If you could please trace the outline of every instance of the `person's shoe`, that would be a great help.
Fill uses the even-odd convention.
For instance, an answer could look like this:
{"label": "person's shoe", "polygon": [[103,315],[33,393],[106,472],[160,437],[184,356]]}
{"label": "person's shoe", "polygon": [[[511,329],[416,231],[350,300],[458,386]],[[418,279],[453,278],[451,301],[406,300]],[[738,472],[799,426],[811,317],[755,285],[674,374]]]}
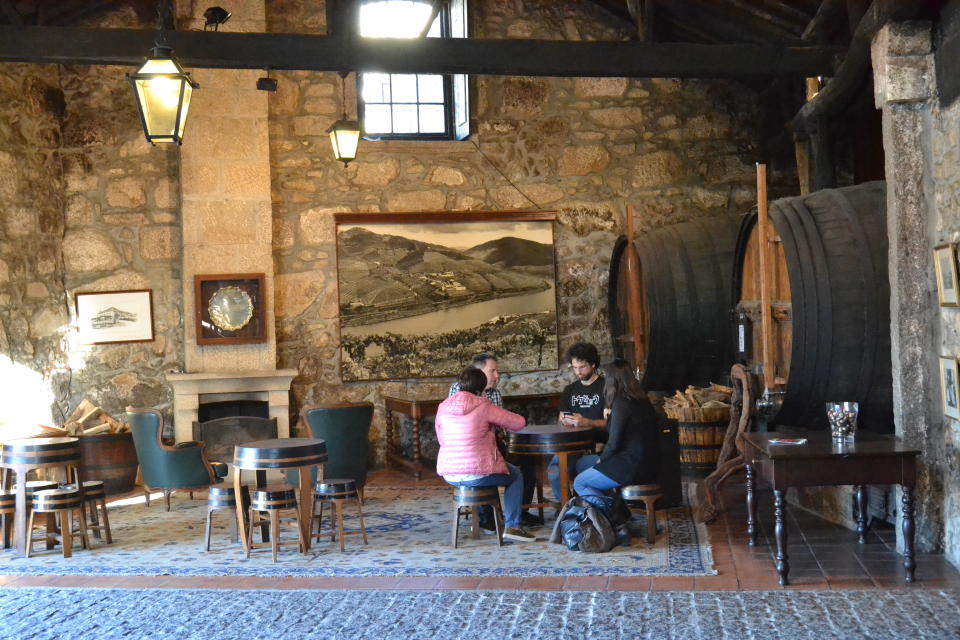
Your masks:
{"label": "person's shoe", "polygon": [[479,521],[479,526],[483,533],[488,534],[493,533],[497,530],[493,520],[488,520],[481,518]]}
{"label": "person's shoe", "polygon": [[539,517],[532,514],[524,510],[521,514],[521,525],[531,527],[538,527],[544,524],[543,520]]}
{"label": "person's shoe", "polygon": [[522,542],[532,542],[536,541],[536,537],[521,528],[507,528],[503,534],[503,538],[506,539]]}

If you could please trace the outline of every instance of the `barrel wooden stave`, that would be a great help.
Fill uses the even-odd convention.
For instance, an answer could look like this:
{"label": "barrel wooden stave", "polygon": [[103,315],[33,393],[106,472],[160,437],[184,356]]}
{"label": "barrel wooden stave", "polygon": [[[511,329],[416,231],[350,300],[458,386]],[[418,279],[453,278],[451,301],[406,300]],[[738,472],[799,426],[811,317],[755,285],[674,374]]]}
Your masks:
{"label": "barrel wooden stave", "polygon": [[728,420],[715,422],[678,422],[677,427],[681,468],[689,472],[698,473],[706,471],[711,471],[715,468],[728,424]]}
{"label": "barrel wooden stave", "polygon": [[[737,231],[740,225],[739,215],[724,215],[699,219],[651,231],[638,237],[634,244],[639,258],[642,276],[642,319],[637,327],[629,326],[624,278],[627,241],[623,236],[616,243],[612,257],[608,298],[608,317],[615,355],[626,359],[643,371],[642,385],[649,390],[672,392],[691,384],[702,386],[725,378],[733,358],[730,285]],[[633,343],[637,340],[643,340],[641,352],[646,360],[640,363],[633,362]]]}
{"label": "barrel wooden stave", "polygon": [[[826,190],[803,197],[781,199],[770,204],[771,223],[780,240],[774,258],[774,310],[781,309],[780,318],[774,321],[775,380],[761,380],[766,387],[785,389],[784,401],[773,422],[826,430],[825,401],[858,401],[861,406],[861,424],[878,432],[892,431],[892,384],[890,360],[889,293],[885,207],[886,189],[882,181],[840,189]],[[754,325],[752,353],[748,366],[758,364],[763,339],[759,319],[759,291],[755,281],[759,276],[754,265],[757,247],[755,214],[745,219],[738,240],[734,286],[738,309],[746,310]]]}
{"label": "barrel wooden stave", "polygon": [[135,488],[138,460],[131,433],[105,434],[80,438],[79,444],[81,468],[84,478],[103,481],[106,495],[114,495],[129,492]]}
{"label": "barrel wooden stave", "polygon": [[274,439],[251,442],[235,446],[234,465],[241,469],[286,469],[321,464],[327,461],[327,448],[324,440],[311,438],[288,438],[284,439]]}

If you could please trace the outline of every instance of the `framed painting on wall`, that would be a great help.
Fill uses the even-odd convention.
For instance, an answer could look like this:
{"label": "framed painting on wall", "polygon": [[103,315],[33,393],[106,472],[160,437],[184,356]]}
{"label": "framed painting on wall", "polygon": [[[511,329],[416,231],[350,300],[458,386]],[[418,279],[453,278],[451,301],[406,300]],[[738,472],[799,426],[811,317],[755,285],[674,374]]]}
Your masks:
{"label": "framed painting on wall", "polygon": [[266,342],[265,312],[266,296],[264,273],[248,274],[195,275],[195,312],[197,345],[251,344]]}
{"label": "framed painting on wall", "polygon": [[955,419],[960,420],[960,394],[958,394],[958,363],[956,358],[945,357],[941,356],[939,359],[940,363],[940,371],[943,411],[945,416]]}
{"label": "framed painting on wall", "polygon": [[958,278],[956,253],[954,245],[946,244],[934,248],[934,256],[937,286],[939,305],[944,306],[960,306],[960,295],[958,295]]}
{"label": "framed painting on wall", "polygon": [[336,226],[341,342],[341,377],[346,381],[456,376],[475,353],[491,353],[498,358],[501,370],[515,372],[557,369],[559,360],[553,213],[467,213],[336,214]]}
{"label": "framed painting on wall", "polygon": [[152,297],[152,290],[125,290],[109,292],[76,292],[75,303],[79,340],[80,344],[94,344],[148,342],[154,340]]}

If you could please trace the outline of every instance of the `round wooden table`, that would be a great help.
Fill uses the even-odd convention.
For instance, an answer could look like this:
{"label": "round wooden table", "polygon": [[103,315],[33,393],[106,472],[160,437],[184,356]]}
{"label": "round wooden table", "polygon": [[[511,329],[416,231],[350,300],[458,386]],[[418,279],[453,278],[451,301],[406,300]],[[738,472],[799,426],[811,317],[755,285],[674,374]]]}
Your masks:
{"label": "round wooden table", "polygon": [[[593,453],[595,445],[595,437],[592,429],[571,429],[555,424],[550,425],[530,425],[520,431],[508,433],[508,453],[516,455],[557,455],[559,462],[561,493],[561,507],[569,498],[569,487],[568,456],[573,453]],[[541,507],[537,505],[525,505],[525,507]]]}
{"label": "round wooden table", "polygon": [[69,480],[67,470],[72,469],[82,497],[82,479],[80,469],[80,456],[79,439],[75,437],[50,437],[48,438],[32,438],[9,440],[3,443],[0,459],[0,467],[13,470],[16,475],[15,537],[17,550],[20,555],[25,556],[30,533],[27,529],[26,485],[28,471],[35,469],[62,469],[62,481]]}
{"label": "round wooden table", "polygon": [[[318,482],[323,480],[323,465],[327,460],[327,448],[324,440],[312,438],[286,438],[255,441],[236,445],[234,452],[234,477],[235,495],[240,497],[242,484],[242,470],[256,470],[257,488],[266,487],[266,470],[299,469],[299,524],[303,533],[304,553],[309,549],[313,506],[313,489],[310,476],[310,468],[316,466]],[[249,552],[245,516],[242,500],[237,500],[237,518],[244,551]]]}

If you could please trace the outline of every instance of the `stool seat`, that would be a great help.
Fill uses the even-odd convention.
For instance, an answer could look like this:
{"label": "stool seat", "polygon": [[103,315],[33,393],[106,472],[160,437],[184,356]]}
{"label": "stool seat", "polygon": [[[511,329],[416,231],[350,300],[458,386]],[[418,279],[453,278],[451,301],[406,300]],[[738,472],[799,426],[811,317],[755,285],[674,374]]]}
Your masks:
{"label": "stool seat", "polygon": [[[97,539],[101,539],[101,531],[105,534],[107,544],[112,544],[112,535],[109,524],[109,518],[107,513],[105,483],[99,480],[91,480],[82,482],[83,492],[83,501],[89,512],[90,521],[87,525]],[[70,488],[75,488],[76,484],[64,485]]]}
{"label": "stool seat", "polygon": [[12,513],[15,508],[16,491],[9,489],[0,490],[0,513]]}
{"label": "stool seat", "polygon": [[663,492],[661,486],[656,483],[648,483],[650,484],[632,485],[626,485],[621,488],[621,495],[629,507],[633,503],[642,502],[645,507],[647,522],[647,526],[646,541],[650,544],[654,544],[657,530],[655,504],[657,499],[663,497]]}
{"label": "stool seat", "polygon": [[[315,504],[320,506],[315,517],[318,521],[317,534],[317,541],[323,536],[330,536],[333,542],[339,534],[339,544],[341,552],[345,550],[345,535],[362,535],[364,544],[368,544],[359,492],[355,479],[339,478],[323,479],[316,483],[314,489],[314,496]],[[360,527],[359,531],[345,531],[343,525],[343,504],[350,499],[356,501]],[[323,509],[326,502],[330,502],[333,508],[330,513],[329,531],[323,533]],[[336,524],[332,521],[336,515]]]}
{"label": "stool seat", "polygon": [[[210,546],[212,523],[212,515],[214,511],[225,509],[235,512],[236,508],[236,493],[232,484],[222,483],[208,487],[207,510],[205,525],[205,541],[204,550],[209,552]],[[237,524],[237,518],[234,512],[230,515],[231,538],[234,543],[238,542],[239,538]],[[245,485],[241,487],[241,498],[244,509],[250,504],[249,491]]]}
{"label": "stool seat", "polygon": [[479,507],[485,505],[491,506],[494,512],[494,520],[497,537],[498,546],[502,546],[503,528],[503,515],[500,500],[499,488],[497,486],[485,487],[454,486],[453,500],[456,504],[452,534],[452,545],[456,550],[458,543],[458,534],[461,515],[470,517],[471,523],[471,533],[473,538],[478,538],[480,534],[479,521]]}
{"label": "stool seat", "polygon": [[80,508],[82,504],[80,491],[74,486],[67,485],[66,487],[54,489],[46,489],[33,492],[32,500],[32,510],[39,512],[46,512]]}
{"label": "stool seat", "polygon": [[[30,498],[34,492],[42,490],[55,489],[59,488],[58,482],[46,480],[33,480],[25,482],[25,489],[28,499],[28,503],[30,502]],[[13,488],[15,490],[19,487],[16,483]]]}
{"label": "stool seat", "polygon": [[[72,556],[73,520],[74,512],[79,511],[79,531],[83,548],[89,548],[86,521],[83,509],[84,503],[79,489],[75,486],[68,485],[62,488],[34,491],[32,498],[32,507],[29,517],[26,557],[30,557],[33,545],[33,539],[29,532],[33,530],[34,519],[37,514],[54,514],[60,516],[60,534],[59,538],[62,545],[62,550],[64,558]],[[55,533],[51,531],[51,524],[48,518],[46,538],[50,549],[51,540],[55,540]]]}
{"label": "stool seat", "polygon": [[251,508],[260,511],[265,511],[296,508],[296,496],[293,488],[284,486],[269,486],[262,489],[258,489],[253,492],[251,500]]}
{"label": "stool seat", "polygon": [[[236,508],[235,488],[232,485],[225,483],[215,485],[211,485],[208,490],[208,506],[218,508]],[[242,489],[246,492],[248,488],[244,487]]]}
{"label": "stool seat", "polygon": [[[280,544],[296,544],[292,542],[279,542],[280,511],[287,509],[293,511],[293,516],[284,520],[296,523],[298,535],[298,543],[302,552],[306,547],[305,533],[300,522],[295,490],[287,485],[275,485],[254,490],[251,495],[249,512],[249,526],[247,530],[247,555],[249,559],[249,551],[254,548],[271,547],[273,561],[276,562]],[[252,532],[265,518],[260,513],[265,512],[269,515],[270,533],[270,542],[252,543]]]}

